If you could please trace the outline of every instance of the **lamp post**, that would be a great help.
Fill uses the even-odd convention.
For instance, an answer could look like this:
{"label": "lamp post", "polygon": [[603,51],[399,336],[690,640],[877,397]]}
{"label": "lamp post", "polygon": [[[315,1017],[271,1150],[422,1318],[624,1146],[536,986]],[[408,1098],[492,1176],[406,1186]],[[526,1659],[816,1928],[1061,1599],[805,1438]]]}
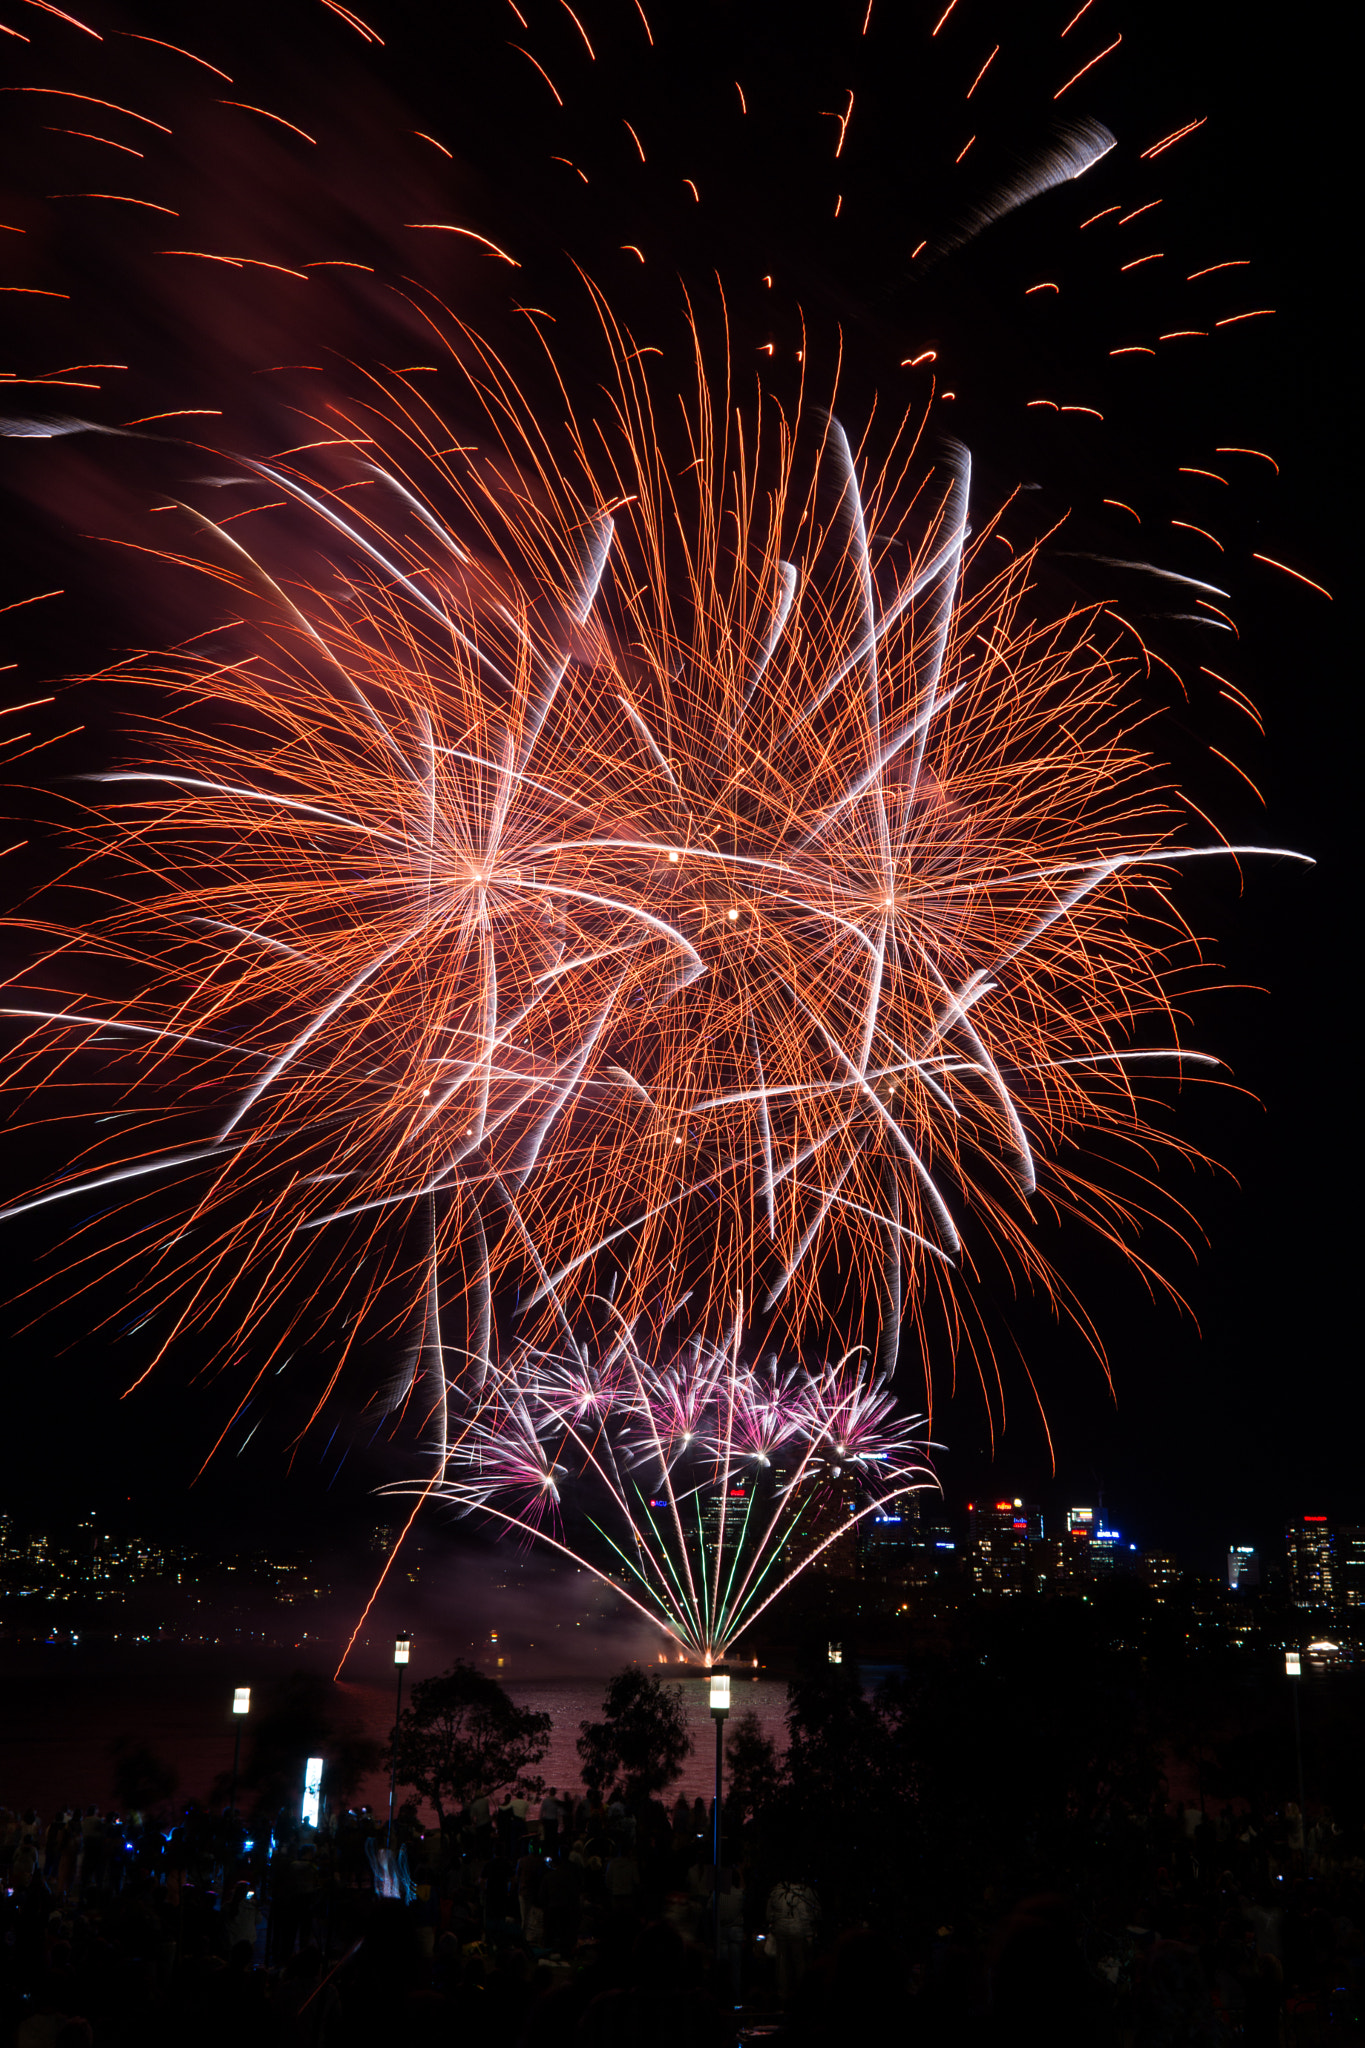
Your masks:
{"label": "lamp post", "polygon": [[235,1814],[237,1797],[242,1727],[250,1709],[250,1687],[240,1686],[234,1689],[232,1712],[234,1724],[234,1750],[229,1811]]}
{"label": "lamp post", "polygon": [[395,1639],[393,1660],[397,1671],[395,1722],[392,1743],[391,1781],[386,1847],[391,1847],[396,1785],[398,1724],[401,1719],[401,1702],[404,1671],[410,1659],[411,1641],[410,1634]]}
{"label": "lamp post", "polygon": [[1285,1653],[1285,1671],[1292,1684],[1293,1713],[1295,1740],[1298,1798],[1304,1867],[1307,1868],[1307,1827],[1302,1758],[1299,1690],[1301,1679],[1301,1655],[1298,1649],[1287,1649]]}
{"label": "lamp post", "polygon": [[720,1900],[722,1835],[722,1788],[724,1724],[730,1710],[730,1677],[728,1673],[712,1670],[709,1683],[709,1707],[716,1726],[715,1783],[713,1818],[713,1929],[715,1954],[718,1969],[721,1962]]}

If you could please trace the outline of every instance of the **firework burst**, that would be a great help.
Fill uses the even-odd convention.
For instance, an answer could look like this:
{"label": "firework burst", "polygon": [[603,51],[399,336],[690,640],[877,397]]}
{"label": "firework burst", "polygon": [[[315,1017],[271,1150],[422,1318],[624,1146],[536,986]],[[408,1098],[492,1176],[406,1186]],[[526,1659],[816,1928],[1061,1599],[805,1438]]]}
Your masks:
{"label": "firework burst", "polygon": [[[91,1044],[122,1039],[143,1113],[136,1140],[37,1191],[21,1208],[113,1190],[133,1204],[128,1245],[165,1344],[192,1321],[231,1317],[240,1355],[269,1318],[274,1332],[253,1387],[296,1327],[359,1288],[355,1324],[382,1298],[391,1327],[463,1302],[470,1370],[486,1370],[500,1306],[514,1306],[526,1341],[572,1348],[590,1302],[610,1285],[628,1323],[651,1311],[660,1288],[690,1291],[711,1334],[726,1301],[799,1334],[823,1314],[869,1320],[889,1371],[904,1322],[954,1297],[975,1238],[1051,1289],[1035,1211],[1072,1212],[1129,1249],[1153,1187],[1152,1149],[1181,1144],[1150,1120],[1138,1074],[1213,1062],[1181,1046],[1170,992],[1198,952],[1168,893],[1182,861],[1244,849],[1190,846],[1128,711],[1119,631],[1098,604],[1040,624],[1024,606],[1036,554],[985,567],[993,522],[971,533],[970,459],[959,446],[927,450],[909,421],[876,462],[823,399],[734,393],[690,324],[696,383],[681,429],[663,425],[660,375],[595,293],[612,374],[604,401],[552,442],[523,386],[476,335],[433,312],[476,428],[452,451],[446,421],[416,403],[329,409],[330,468],[240,460],[231,474],[314,523],[333,572],[305,584],[195,510],[199,565],[230,589],[237,625],[135,670],[169,699],[147,764],[99,774],[88,844],[127,863],[126,899],[80,935],[42,926],[65,975],[91,947],[136,982],[129,1002],[26,999],[10,1012],[34,1024],[16,1071],[29,1088]],[[1136,1180],[1098,1182],[1064,1156],[1095,1133],[1130,1146]],[[445,1374],[432,1370],[418,1412],[445,1413]],[[711,1394],[677,1382],[678,1425]],[[393,1400],[424,1380],[420,1337]],[[167,1179],[183,1190],[168,1226]]]}
{"label": "firework burst", "polygon": [[628,1325],[612,1334],[601,1353],[613,1397],[587,1407],[582,1403],[583,1350],[562,1356],[521,1348],[488,1377],[456,1428],[435,1494],[461,1512],[474,1510],[583,1564],[687,1655],[708,1666],[721,1659],[782,1592],[837,1545],[856,1542],[859,1524],[909,1493],[936,1485],[917,1420],[897,1415],[891,1393],[855,1352],[810,1374],[767,1358],[754,1367],[743,1362],[738,1328],[716,1346],[696,1339],[664,1366]]}

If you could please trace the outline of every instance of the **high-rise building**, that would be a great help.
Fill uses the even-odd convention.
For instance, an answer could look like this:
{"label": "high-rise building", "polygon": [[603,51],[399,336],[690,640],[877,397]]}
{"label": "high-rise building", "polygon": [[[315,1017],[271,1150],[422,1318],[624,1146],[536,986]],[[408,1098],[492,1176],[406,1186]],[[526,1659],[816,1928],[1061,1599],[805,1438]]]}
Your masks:
{"label": "high-rise building", "polygon": [[1066,1511],[1064,1535],[1061,1540],[1062,1552],[1057,1564],[1057,1576],[1063,1581],[1089,1580],[1091,1572],[1091,1545],[1097,1519],[1093,1507],[1073,1506]]}
{"label": "high-rise building", "polygon": [[1235,1592],[1243,1592],[1260,1585],[1260,1568],[1258,1552],[1253,1545],[1230,1545],[1227,1554],[1228,1589]]}
{"label": "high-rise building", "polygon": [[752,1505],[754,1488],[745,1474],[733,1474],[727,1487],[717,1486],[703,1497],[700,1513],[703,1549],[708,1558],[713,1558],[717,1546],[722,1540],[727,1551],[733,1552],[739,1541]]}
{"label": "high-rise building", "polygon": [[1346,1607],[1365,1607],[1365,1526],[1343,1526],[1337,1529],[1335,1562],[1338,1605]]}
{"label": "high-rise building", "polygon": [[1164,1604],[1178,1586],[1182,1575],[1177,1558],[1169,1552],[1148,1552],[1140,1555],[1137,1568],[1139,1579],[1151,1589],[1157,1604]]}
{"label": "high-rise building", "polygon": [[885,1508],[864,1517],[860,1524],[863,1569],[872,1578],[902,1579],[917,1545],[918,1525],[917,1504],[911,1496],[887,1503]]}
{"label": "high-rise building", "polygon": [[1336,1602],[1335,1535],[1325,1515],[1308,1515],[1291,1522],[1285,1533],[1291,1597],[1298,1606],[1331,1608]]}
{"label": "high-rise building", "polygon": [[1035,1562],[1030,1555],[1030,1546],[1042,1540],[1042,1514],[1037,1508],[1016,1497],[968,1504],[970,1523],[969,1554],[972,1577],[980,1589],[1008,1593],[1032,1590]]}
{"label": "high-rise building", "polygon": [[957,1548],[941,1495],[926,1492],[903,1496],[890,1505],[883,1514],[866,1517],[860,1524],[862,1569],[869,1577],[911,1588],[926,1589],[953,1576]]}

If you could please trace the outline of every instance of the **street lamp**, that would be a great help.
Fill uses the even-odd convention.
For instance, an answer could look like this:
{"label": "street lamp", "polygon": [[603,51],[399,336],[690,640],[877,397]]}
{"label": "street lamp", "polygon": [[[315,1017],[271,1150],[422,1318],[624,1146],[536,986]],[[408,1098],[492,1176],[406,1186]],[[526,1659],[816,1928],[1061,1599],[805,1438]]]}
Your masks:
{"label": "street lamp", "polygon": [[242,1727],[250,1709],[250,1687],[240,1686],[234,1689],[231,1711],[234,1723],[234,1753],[229,1810],[234,1813],[236,1809]]}
{"label": "street lamp", "polygon": [[386,1834],[386,1847],[391,1847],[391,1843],[396,1787],[398,1724],[401,1718],[401,1702],[404,1671],[410,1660],[411,1636],[405,1635],[395,1639],[393,1657],[397,1673],[397,1683],[395,1721],[392,1743],[392,1760],[388,1826]]}
{"label": "street lamp", "polygon": [[715,1783],[713,1819],[713,1927],[716,1961],[719,1968],[721,1960],[720,1905],[722,1830],[722,1788],[724,1725],[730,1709],[730,1678],[729,1673],[711,1670],[709,1684],[709,1707],[716,1726]]}
{"label": "street lamp", "polygon": [[1307,1869],[1307,1819],[1304,1793],[1299,1696],[1302,1668],[1300,1650],[1288,1648],[1285,1653],[1285,1674],[1292,1682],[1292,1691],[1299,1812],[1304,1863],[1303,1868]]}

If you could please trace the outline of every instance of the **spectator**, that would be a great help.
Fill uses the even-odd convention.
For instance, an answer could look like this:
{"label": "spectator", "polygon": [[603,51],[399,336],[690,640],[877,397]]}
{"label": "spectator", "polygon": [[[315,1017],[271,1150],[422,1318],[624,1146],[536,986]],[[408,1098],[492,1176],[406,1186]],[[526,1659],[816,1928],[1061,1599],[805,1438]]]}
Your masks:
{"label": "spectator", "polygon": [[541,1801],[540,1814],[541,1840],[544,1854],[552,1860],[557,1859],[559,1851],[559,1838],[563,1804],[558,1797],[555,1786],[551,1786],[548,1793]]}

